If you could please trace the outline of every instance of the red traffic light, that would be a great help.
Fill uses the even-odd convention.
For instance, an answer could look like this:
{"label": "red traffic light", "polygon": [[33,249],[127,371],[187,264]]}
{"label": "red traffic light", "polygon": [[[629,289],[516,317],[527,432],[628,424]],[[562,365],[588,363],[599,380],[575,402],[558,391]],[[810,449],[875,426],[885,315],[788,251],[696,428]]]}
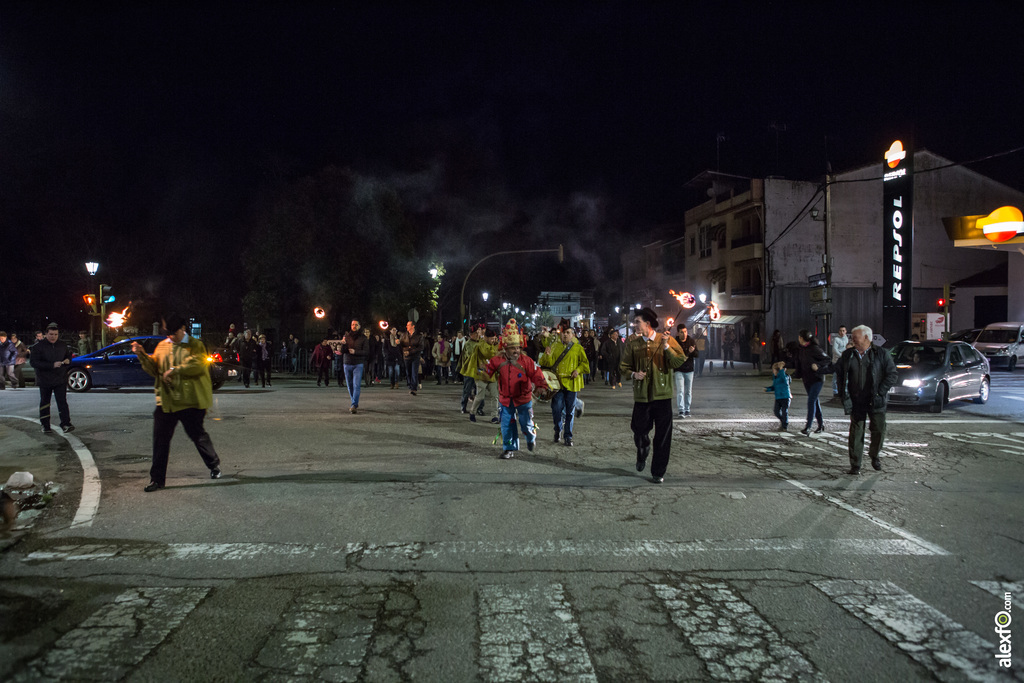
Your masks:
{"label": "red traffic light", "polygon": [[938,298],[937,303],[938,307],[943,308],[945,307],[946,303],[946,299],[944,298]]}

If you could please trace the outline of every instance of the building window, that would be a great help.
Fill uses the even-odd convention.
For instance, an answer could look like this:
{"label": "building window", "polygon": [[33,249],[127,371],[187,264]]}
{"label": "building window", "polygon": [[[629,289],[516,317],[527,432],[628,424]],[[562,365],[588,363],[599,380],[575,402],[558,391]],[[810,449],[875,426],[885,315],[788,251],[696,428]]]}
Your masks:
{"label": "building window", "polygon": [[712,234],[712,227],[709,225],[704,225],[699,228],[700,247],[699,258],[711,257],[713,239]]}

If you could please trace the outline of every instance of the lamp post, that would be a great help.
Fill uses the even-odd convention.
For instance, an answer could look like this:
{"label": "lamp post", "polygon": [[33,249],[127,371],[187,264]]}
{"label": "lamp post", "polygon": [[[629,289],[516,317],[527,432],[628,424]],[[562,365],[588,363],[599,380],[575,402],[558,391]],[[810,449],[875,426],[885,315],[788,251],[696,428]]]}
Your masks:
{"label": "lamp post", "polygon": [[[85,263],[86,270],[90,276],[95,276],[99,268],[99,263],[97,262],[90,261]],[[93,309],[90,313],[90,333],[89,331],[90,346],[92,345],[94,337],[94,319],[96,316],[95,310],[97,309],[93,305]]]}
{"label": "lamp post", "polygon": [[510,251],[503,251],[490,254],[482,258],[472,266],[465,276],[460,295],[460,320],[465,320],[466,309],[464,296],[465,290],[469,277],[476,268],[484,261],[495,256],[509,254],[536,253],[544,253],[557,252],[559,264],[564,262],[564,249],[562,244],[555,249],[516,250]]}

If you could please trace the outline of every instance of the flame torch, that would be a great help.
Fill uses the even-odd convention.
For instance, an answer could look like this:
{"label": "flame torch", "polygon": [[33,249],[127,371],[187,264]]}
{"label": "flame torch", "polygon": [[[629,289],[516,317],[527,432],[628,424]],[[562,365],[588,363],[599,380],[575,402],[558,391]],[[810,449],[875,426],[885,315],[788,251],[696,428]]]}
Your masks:
{"label": "flame torch", "polygon": [[115,329],[123,326],[127,320],[130,304],[120,312],[111,312],[105,322],[107,326]]}

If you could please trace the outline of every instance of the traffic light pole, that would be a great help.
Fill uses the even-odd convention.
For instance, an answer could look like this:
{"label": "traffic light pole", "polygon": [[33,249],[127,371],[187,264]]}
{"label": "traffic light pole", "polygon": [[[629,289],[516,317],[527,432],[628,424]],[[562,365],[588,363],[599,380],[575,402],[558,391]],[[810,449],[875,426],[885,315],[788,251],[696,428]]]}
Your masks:
{"label": "traffic light pole", "polygon": [[105,348],[107,345],[106,335],[107,329],[106,322],[106,306],[105,291],[109,290],[111,286],[107,285],[101,284],[99,288],[99,297],[98,301],[100,308],[100,319],[99,323],[101,334],[101,344],[100,348]]}

